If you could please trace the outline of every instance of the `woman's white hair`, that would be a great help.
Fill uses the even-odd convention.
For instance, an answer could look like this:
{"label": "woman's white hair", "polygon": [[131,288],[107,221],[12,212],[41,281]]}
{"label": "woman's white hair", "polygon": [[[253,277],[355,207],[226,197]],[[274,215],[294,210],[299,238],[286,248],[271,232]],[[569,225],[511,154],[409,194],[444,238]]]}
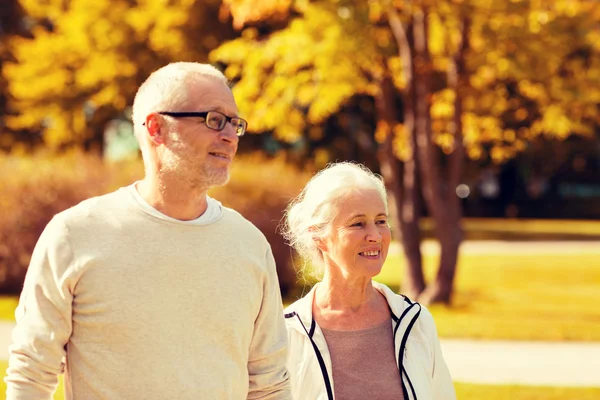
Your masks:
{"label": "woman's white hair", "polygon": [[177,107],[185,101],[188,94],[188,89],[190,80],[200,77],[207,77],[222,81],[225,85],[229,85],[225,76],[216,68],[209,64],[204,64],[193,62],[175,62],[167,65],[153,72],[139,88],[134,99],[132,114],[132,119],[134,127],[134,132],[138,132],[145,121],[146,116],[152,112],[165,111],[177,111]]}
{"label": "woman's white hair", "polygon": [[[387,196],[385,186],[381,177],[375,174],[362,164],[347,162],[331,163],[313,177],[298,196],[291,201],[286,210],[281,228],[281,233],[291,246],[295,248],[305,265],[311,261],[314,268],[321,265],[323,260],[322,255],[315,242],[315,238],[326,236],[335,217],[333,210],[335,205],[354,192],[365,190],[375,190],[379,193],[387,211]],[[314,276],[318,276],[322,271],[313,269]]]}

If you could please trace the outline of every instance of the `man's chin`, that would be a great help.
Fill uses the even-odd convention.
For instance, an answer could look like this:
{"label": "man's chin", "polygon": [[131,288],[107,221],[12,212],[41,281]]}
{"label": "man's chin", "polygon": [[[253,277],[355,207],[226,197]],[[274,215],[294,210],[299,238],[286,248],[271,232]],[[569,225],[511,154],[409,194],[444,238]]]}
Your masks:
{"label": "man's chin", "polygon": [[229,176],[228,176],[224,179],[219,181],[215,181],[211,186],[212,187],[221,187],[226,185],[229,181]]}
{"label": "man's chin", "polygon": [[226,185],[229,181],[230,180],[230,176],[229,172],[226,173],[217,175],[213,175],[207,178],[210,178],[208,179],[207,179],[209,187],[218,187]]}

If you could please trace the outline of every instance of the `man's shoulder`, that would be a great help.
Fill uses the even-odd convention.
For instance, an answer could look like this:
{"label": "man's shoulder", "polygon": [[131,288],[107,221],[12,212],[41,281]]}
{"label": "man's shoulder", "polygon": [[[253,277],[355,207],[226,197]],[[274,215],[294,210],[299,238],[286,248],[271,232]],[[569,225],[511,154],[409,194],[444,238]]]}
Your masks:
{"label": "man's shoulder", "polygon": [[122,188],[110,193],[92,197],[84,200],[77,204],[57,214],[54,219],[61,220],[67,225],[76,225],[82,222],[89,222],[89,218],[96,219],[102,219],[114,214],[117,210],[124,207],[126,203],[125,192],[125,188]]}
{"label": "man's shoulder", "polygon": [[245,217],[238,211],[228,207],[223,206],[223,216],[225,220],[232,224],[235,224],[237,228],[245,230],[246,233],[252,233],[260,236],[264,238],[264,235],[256,225]]}

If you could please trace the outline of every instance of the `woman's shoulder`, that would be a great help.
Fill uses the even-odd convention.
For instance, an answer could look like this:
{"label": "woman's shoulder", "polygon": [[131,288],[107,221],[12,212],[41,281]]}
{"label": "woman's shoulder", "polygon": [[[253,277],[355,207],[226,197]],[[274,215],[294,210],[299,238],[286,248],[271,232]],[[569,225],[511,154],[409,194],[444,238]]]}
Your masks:
{"label": "woman's shoulder", "polygon": [[437,330],[434,319],[429,309],[424,305],[415,301],[404,295],[396,293],[386,285],[374,281],[373,286],[385,296],[392,311],[398,317],[404,314],[408,308],[412,308],[415,312],[418,311],[418,324],[421,330],[428,336],[437,336]]}
{"label": "woman's shoulder", "polygon": [[372,282],[373,287],[383,295],[386,299],[391,309],[395,311],[402,311],[407,307],[417,303],[406,296],[395,292],[390,288],[386,285],[375,281]]}

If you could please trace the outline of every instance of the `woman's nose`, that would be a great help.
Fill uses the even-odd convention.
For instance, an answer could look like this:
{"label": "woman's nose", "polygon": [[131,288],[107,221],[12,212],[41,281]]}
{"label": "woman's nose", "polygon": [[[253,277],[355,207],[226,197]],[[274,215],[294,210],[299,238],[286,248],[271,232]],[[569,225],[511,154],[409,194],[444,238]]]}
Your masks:
{"label": "woman's nose", "polygon": [[378,229],[375,227],[373,227],[368,229],[366,237],[366,241],[378,243],[382,240],[382,236]]}

